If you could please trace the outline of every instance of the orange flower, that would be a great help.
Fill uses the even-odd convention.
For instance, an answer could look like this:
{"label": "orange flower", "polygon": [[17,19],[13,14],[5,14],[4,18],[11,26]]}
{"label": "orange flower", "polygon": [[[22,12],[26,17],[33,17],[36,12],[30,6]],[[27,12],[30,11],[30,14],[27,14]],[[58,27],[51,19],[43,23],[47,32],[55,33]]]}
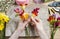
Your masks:
{"label": "orange flower", "polygon": [[26,21],[29,17],[29,14],[28,13],[24,13],[23,16]]}
{"label": "orange flower", "polygon": [[48,21],[55,20],[55,17],[53,16],[49,16]]}
{"label": "orange flower", "polygon": [[19,17],[23,20],[27,20],[29,18],[29,14],[27,13],[25,13],[21,16]]}

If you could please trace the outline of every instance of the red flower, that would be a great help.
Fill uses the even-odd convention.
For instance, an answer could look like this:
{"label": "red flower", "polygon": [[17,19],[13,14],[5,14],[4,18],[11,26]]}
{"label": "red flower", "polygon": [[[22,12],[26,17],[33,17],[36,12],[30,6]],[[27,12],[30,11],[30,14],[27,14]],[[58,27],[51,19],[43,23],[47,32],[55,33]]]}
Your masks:
{"label": "red flower", "polygon": [[39,8],[37,8],[33,10],[32,13],[33,14],[36,16],[38,15],[38,12]]}
{"label": "red flower", "polygon": [[60,17],[58,17],[57,20],[60,20]]}
{"label": "red flower", "polygon": [[55,17],[53,16],[49,16],[48,21],[55,20]]}

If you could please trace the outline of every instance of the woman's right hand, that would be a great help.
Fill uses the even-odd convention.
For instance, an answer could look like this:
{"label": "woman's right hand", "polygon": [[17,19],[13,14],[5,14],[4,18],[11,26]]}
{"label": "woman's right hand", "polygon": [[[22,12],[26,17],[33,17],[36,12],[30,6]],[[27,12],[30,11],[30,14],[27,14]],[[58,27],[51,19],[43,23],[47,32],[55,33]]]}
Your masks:
{"label": "woman's right hand", "polygon": [[32,26],[33,24],[35,28],[36,28],[39,35],[41,39],[49,39],[49,38],[45,30],[44,31],[44,27],[42,21],[42,20],[35,18],[31,18],[32,22],[33,20]]}

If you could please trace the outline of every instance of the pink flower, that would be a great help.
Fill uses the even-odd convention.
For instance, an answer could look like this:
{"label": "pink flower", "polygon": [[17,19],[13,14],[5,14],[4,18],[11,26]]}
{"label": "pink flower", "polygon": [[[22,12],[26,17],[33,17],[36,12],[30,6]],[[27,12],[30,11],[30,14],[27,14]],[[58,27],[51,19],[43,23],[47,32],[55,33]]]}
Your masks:
{"label": "pink flower", "polygon": [[19,13],[19,8],[14,9],[15,12],[18,13]]}
{"label": "pink flower", "polygon": [[29,0],[15,0],[18,6],[19,5],[27,5],[29,2]]}
{"label": "pink flower", "polygon": [[25,11],[18,8],[17,8],[13,10],[15,11],[15,12],[19,14],[19,16],[23,16],[22,15],[24,12]]}

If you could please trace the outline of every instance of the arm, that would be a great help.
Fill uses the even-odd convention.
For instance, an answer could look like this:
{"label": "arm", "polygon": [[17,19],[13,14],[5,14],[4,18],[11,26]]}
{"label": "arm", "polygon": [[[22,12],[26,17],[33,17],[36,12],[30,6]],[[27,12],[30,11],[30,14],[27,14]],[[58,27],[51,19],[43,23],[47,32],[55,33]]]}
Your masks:
{"label": "arm", "polygon": [[[41,20],[36,19],[36,20],[32,18],[33,21],[35,22],[36,26],[35,26],[39,35],[41,39],[49,39],[49,38],[46,32],[45,32],[43,24]],[[40,22],[35,21],[38,20]]]}
{"label": "arm", "polygon": [[18,26],[16,30],[9,39],[18,39],[19,35],[22,33],[25,28],[26,24],[28,24],[29,21],[25,21],[23,24],[23,22],[19,22]]}

